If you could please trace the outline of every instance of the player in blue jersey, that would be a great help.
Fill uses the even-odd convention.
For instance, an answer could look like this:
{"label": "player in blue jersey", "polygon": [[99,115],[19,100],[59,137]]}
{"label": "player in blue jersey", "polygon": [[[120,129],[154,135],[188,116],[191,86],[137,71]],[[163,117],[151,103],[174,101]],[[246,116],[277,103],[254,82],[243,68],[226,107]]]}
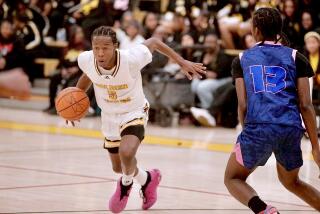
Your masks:
{"label": "player in blue jersey", "polygon": [[300,168],[303,164],[302,154],[300,146],[304,131],[300,115],[301,114],[311,141],[312,149],[312,154],[316,164],[320,167],[320,153],[316,127],[315,114],[310,96],[308,78],[313,75],[312,69],[306,58],[295,50],[280,44],[278,40],[283,40],[281,14],[274,8],[260,8],[254,13],[252,21],[253,22],[252,33],[258,43],[253,47],[245,51],[234,59],[232,66],[233,75],[235,82],[238,99],[238,106],[239,118],[243,129],[237,140],[234,151],[231,155],[225,171],[225,184],[231,194],[242,203],[250,208],[254,213],[263,214],[279,213],[277,209],[267,204],[259,198],[255,191],[246,181],[247,177],[259,166],[264,166],[273,152],[277,161],[277,170],[279,179],[286,189],[293,193],[320,212],[320,192],[310,185],[300,180],[298,174]]}

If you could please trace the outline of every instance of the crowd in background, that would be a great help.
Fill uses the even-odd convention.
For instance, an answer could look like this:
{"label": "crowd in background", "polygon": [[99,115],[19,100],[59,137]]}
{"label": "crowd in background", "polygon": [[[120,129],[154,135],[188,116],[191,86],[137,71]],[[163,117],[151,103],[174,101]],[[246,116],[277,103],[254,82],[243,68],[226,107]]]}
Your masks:
{"label": "crowd in background", "polygon": [[[0,0],[0,96],[6,96],[12,92],[23,96],[30,93],[30,86],[36,78],[50,78],[49,94],[50,98],[49,107],[44,111],[55,114],[54,100],[59,88],[63,88],[75,85],[81,73],[77,65],[76,59],[79,53],[90,49],[90,33],[97,27],[103,25],[112,26],[117,34],[120,49],[127,49],[151,37],[155,37],[161,40],[181,54],[187,60],[203,63],[207,68],[207,75],[202,79],[188,80],[179,73],[180,67],[166,57],[158,53],[154,53],[152,62],[143,69],[142,74],[146,94],[151,103],[151,121],[161,121],[162,126],[176,123],[185,124],[195,123],[196,125],[235,127],[237,123],[237,100],[231,76],[231,66],[233,58],[242,50],[252,47],[256,44],[251,34],[251,14],[260,7],[275,7],[281,11],[284,21],[283,32],[287,35],[289,46],[302,52],[310,61],[316,75],[313,82],[314,88],[314,99],[320,99],[320,77],[320,2],[316,0],[205,0],[201,1],[187,0],[164,1],[90,0]],[[59,58],[59,63],[55,71],[48,77],[44,77],[43,67],[35,62],[37,58]],[[99,112],[93,98],[91,111],[93,115]],[[95,97],[91,90],[90,97]],[[14,80],[8,82],[8,78]]]}

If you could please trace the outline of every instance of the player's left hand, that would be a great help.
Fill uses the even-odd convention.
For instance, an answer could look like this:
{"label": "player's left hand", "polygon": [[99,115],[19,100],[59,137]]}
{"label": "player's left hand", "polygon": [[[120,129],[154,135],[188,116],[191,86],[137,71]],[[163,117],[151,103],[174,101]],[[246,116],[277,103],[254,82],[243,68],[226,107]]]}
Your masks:
{"label": "player's left hand", "polygon": [[200,79],[202,78],[202,74],[206,74],[206,67],[201,63],[195,63],[187,60],[183,60],[183,61],[180,65],[182,69],[182,71],[181,72],[185,74],[189,80],[191,80],[195,77]]}

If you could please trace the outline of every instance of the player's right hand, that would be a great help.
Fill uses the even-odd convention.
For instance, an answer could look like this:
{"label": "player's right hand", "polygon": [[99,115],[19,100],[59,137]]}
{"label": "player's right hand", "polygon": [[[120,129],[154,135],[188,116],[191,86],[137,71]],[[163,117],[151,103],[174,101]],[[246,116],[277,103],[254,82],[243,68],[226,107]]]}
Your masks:
{"label": "player's right hand", "polygon": [[[69,123],[69,121],[74,128],[75,126],[75,122],[73,121],[66,120],[66,125],[70,124]],[[80,122],[80,120],[77,121]]]}
{"label": "player's right hand", "polygon": [[[318,165],[319,169],[319,174],[320,172],[320,149],[318,148],[316,149],[312,149],[312,152],[313,158],[316,164]],[[320,179],[320,174],[319,177]]]}

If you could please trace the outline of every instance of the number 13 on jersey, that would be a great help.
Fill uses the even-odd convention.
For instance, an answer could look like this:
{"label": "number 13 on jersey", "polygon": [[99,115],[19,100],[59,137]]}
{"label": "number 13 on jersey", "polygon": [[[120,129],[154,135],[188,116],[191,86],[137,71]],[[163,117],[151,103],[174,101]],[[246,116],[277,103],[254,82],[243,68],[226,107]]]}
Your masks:
{"label": "number 13 on jersey", "polygon": [[255,66],[250,66],[250,73],[252,77],[253,84],[255,93],[267,92],[272,93],[277,93],[285,89],[286,88],[286,84],[285,80],[286,76],[286,71],[283,67],[275,66],[271,66],[253,65]]}

